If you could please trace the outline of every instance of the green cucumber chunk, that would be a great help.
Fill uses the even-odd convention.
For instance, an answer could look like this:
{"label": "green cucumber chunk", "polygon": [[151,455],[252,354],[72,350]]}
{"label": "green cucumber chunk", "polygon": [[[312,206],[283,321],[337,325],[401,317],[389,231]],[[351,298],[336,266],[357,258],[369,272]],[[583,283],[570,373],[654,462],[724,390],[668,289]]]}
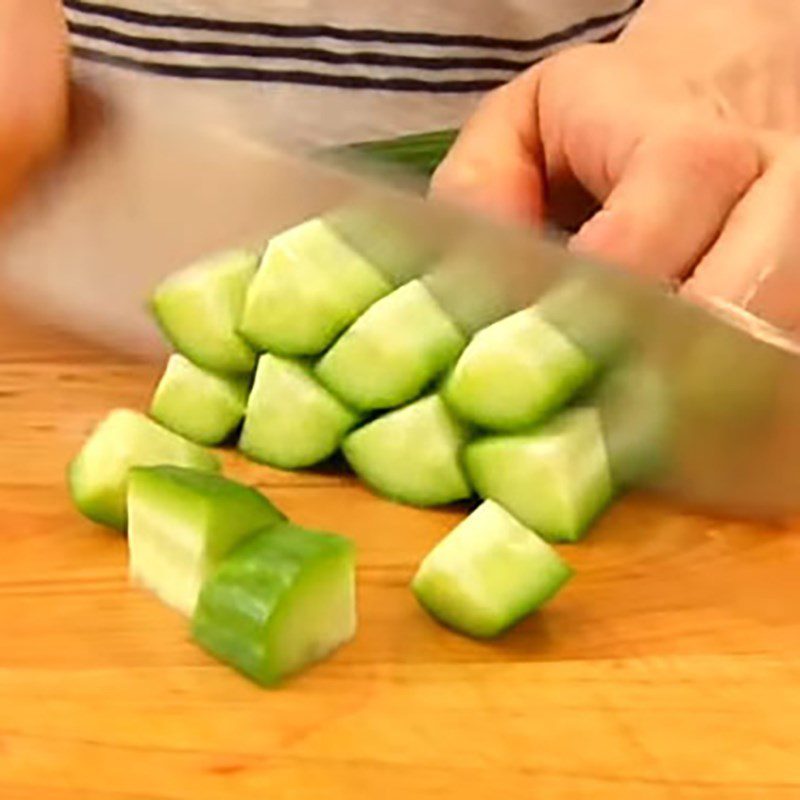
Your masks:
{"label": "green cucumber chunk", "polygon": [[148,588],[165,603],[188,616],[192,615],[203,581],[227,553],[248,536],[285,520],[285,516],[272,505],[269,500],[256,490],[219,476],[184,468],[167,466],[131,469],[128,493],[129,573],[132,579]]}
{"label": "green cucumber chunk", "polygon": [[356,629],[355,583],[355,551],[351,541],[337,535],[307,530],[288,523],[281,523],[250,538],[228,555],[203,586],[194,615],[192,628],[195,640],[210,653],[263,685],[272,685],[329,655],[342,644],[352,638]]}
{"label": "green cucumber chunk", "polygon": [[511,315],[478,332],[461,355],[447,380],[443,394],[446,401],[459,416],[481,427],[502,431],[526,428],[538,422],[572,398],[595,374],[595,365],[573,343],[540,317],[534,309],[527,309]]}
{"label": "green cucumber chunk", "polygon": [[535,530],[549,542],[573,542],[582,538],[593,521],[611,500],[614,490],[598,412],[591,408],[577,408],[566,411],[539,427],[525,433],[487,436],[466,446],[465,461],[468,473],[476,490],[481,497],[498,502],[526,526]]}
{"label": "green cucumber chunk", "polygon": [[284,469],[295,469],[309,466],[323,461],[335,453],[347,433],[357,422],[359,417],[318,382],[307,365],[299,361],[265,353],[260,357],[252,390],[249,398],[239,446],[242,452],[255,460]]}
{"label": "green cucumber chunk", "polygon": [[68,480],[72,498],[77,508],[87,517],[96,522],[124,530],[127,522],[126,496],[130,469],[137,466],[172,465],[189,467],[207,472],[219,472],[220,463],[216,455],[172,432],[140,413],[125,409],[118,409],[111,412],[94,430],[68,468]]}
{"label": "green cucumber chunk", "polygon": [[435,235],[427,221],[391,203],[364,202],[339,207],[325,215],[325,221],[336,233],[375,267],[395,286],[399,286],[421,275],[436,256],[437,248],[432,239]]}
{"label": "green cucumber chunk", "polygon": [[469,436],[467,429],[452,416],[438,395],[430,395],[402,408],[386,413],[350,434],[345,440],[342,449],[348,462],[360,478],[377,492],[398,501],[419,506],[429,506],[445,504],[469,497],[472,492],[461,464],[461,451]]}
{"label": "green cucumber chunk", "polygon": [[208,445],[218,444],[228,438],[243,419],[248,394],[249,382],[247,378],[236,375],[214,373],[200,368],[180,354],[172,354],[151,402],[150,415],[161,424],[195,442]]}
{"label": "green cucumber chunk", "polygon": [[524,526],[499,505],[490,500],[483,503],[443,539],[423,560],[412,582],[412,589],[420,604],[446,626],[472,637],[487,638],[499,635],[549,601],[573,575],[572,570],[552,547],[536,534]]}
{"label": "green cucumber chunk", "polygon": [[421,282],[416,280],[406,284],[372,306],[350,327],[316,365],[316,373],[322,383],[352,407],[364,411],[393,408],[409,402],[417,397],[454,362],[466,344],[464,336],[442,310]]}
{"label": "green cucumber chunk", "polygon": [[256,270],[258,255],[245,249],[215,255],[169,277],[156,288],[151,303],[155,315],[165,335],[178,351],[203,368],[218,372],[249,373],[254,369],[256,355],[236,331],[248,286]]}
{"label": "green cucumber chunk", "polygon": [[256,348],[286,355],[316,355],[325,350],[337,336],[374,302],[391,291],[391,285],[380,272],[336,234],[332,228],[319,219],[312,219],[274,237],[267,246],[260,266],[249,288],[239,330]]}

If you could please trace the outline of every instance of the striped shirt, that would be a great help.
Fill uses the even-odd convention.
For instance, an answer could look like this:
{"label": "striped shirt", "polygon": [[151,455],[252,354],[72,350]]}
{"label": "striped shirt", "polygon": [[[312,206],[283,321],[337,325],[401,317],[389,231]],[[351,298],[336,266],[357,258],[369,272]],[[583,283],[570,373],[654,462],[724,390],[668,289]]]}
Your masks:
{"label": "striped shirt", "polygon": [[202,93],[203,101],[222,104],[227,121],[245,131],[292,143],[319,146],[460,125],[484,92],[505,82],[530,65],[570,44],[615,38],[643,0],[321,0],[64,0],[78,75],[92,80],[120,104],[135,107],[138,97],[159,92]]}

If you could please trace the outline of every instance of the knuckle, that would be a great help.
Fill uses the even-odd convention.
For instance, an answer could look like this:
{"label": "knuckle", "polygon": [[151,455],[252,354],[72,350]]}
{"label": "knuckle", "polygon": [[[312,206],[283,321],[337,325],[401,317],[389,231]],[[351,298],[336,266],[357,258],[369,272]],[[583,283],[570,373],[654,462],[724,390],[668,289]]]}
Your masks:
{"label": "knuckle", "polygon": [[761,169],[760,150],[752,137],[732,126],[698,121],[690,121],[673,126],[664,136],[659,143],[670,161],[699,179],[740,191],[746,189],[758,175]]}

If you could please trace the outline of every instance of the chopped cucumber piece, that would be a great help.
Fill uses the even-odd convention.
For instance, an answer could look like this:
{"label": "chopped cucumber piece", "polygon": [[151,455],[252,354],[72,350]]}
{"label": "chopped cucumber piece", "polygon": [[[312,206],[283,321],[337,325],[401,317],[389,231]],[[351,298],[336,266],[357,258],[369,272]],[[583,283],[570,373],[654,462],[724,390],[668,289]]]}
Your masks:
{"label": "chopped cucumber piece", "polygon": [[220,464],[216,455],[164,428],[140,413],[124,409],[118,409],[111,412],[95,429],[69,467],[68,478],[72,498],[79,510],[91,520],[124,530],[127,520],[126,500],[129,471],[134,466],[171,465],[185,466],[208,472],[219,472]]}
{"label": "chopped cucumber piece", "polygon": [[247,536],[286,519],[259,491],[218,476],[178,467],[149,467],[131,469],[128,494],[129,530],[129,570],[131,578],[152,590],[163,602],[188,616],[192,614],[203,582],[225,555]]}
{"label": "chopped cucumber piece", "polygon": [[435,258],[436,246],[431,242],[432,232],[426,220],[398,208],[394,204],[370,202],[339,207],[325,216],[325,221],[335,230],[337,234],[379,270],[393,285],[398,286],[421,275],[428,264]]}
{"label": "chopped cucumber piece", "polygon": [[422,562],[412,582],[412,589],[419,602],[435,617],[447,626],[473,637],[485,638],[497,636],[550,600],[572,576],[572,571],[553,548],[493,501],[486,501],[436,545]]}
{"label": "chopped cucumber piece", "polygon": [[538,300],[537,309],[543,318],[566,336],[579,348],[597,363],[606,364],[618,357],[625,347],[628,339],[631,322],[635,318],[623,288],[616,291],[608,284],[609,278],[602,272],[599,278],[585,276],[573,277],[552,287]]}
{"label": "chopped cucumber piece", "polygon": [[256,347],[285,355],[315,355],[325,350],[338,335],[375,301],[391,290],[391,285],[375,268],[336,234],[332,228],[319,219],[312,219],[273,238],[266,248],[261,264],[248,292],[239,331]]}
{"label": "chopped cucumber piece", "polygon": [[673,440],[674,389],[664,374],[644,360],[630,359],[616,365],[606,374],[592,395],[592,403],[600,413],[612,478],[616,486],[627,487],[649,483],[662,476],[670,463],[670,444]]}
{"label": "chopped cucumber piece", "polygon": [[234,550],[204,584],[193,619],[193,637],[209,652],[262,684],[270,685],[324,658],[354,635],[356,627],[354,547],[350,541],[340,536],[306,530],[288,523],[282,523],[252,537]]}
{"label": "chopped cucumber piece", "polygon": [[213,371],[241,373],[251,372],[255,364],[255,354],[236,331],[248,286],[256,270],[259,256],[255,253],[244,249],[220,254],[200,262],[170,277],[156,288],[152,301],[152,308],[164,333],[178,351],[200,366]]}
{"label": "chopped cucumber piece", "polygon": [[459,416],[482,427],[497,430],[515,430],[531,426],[562,405],[594,376],[595,366],[576,346],[538,315],[534,309],[526,309],[505,318],[477,333],[460,357],[446,383],[444,398]]}
{"label": "chopped cucumber piece", "polygon": [[460,463],[461,450],[468,438],[468,431],[451,415],[438,395],[432,395],[379,417],[348,436],[343,445],[344,455],[359,477],[378,492],[398,501],[420,506],[440,505],[469,497],[471,490]]}
{"label": "chopped cucumber piece", "polygon": [[598,412],[590,407],[568,410],[537,429],[519,434],[490,436],[468,444],[465,453],[467,471],[479,496],[497,501],[524,524],[535,530],[548,541],[571,542],[580,540],[594,519],[612,498],[613,490],[609,465]]}
{"label": "chopped cucumber piece", "polygon": [[456,359],[466,343],[465,338],[442,310],[420,281],[412,281],[376,303],[353,324],[321,359],[316,366],[316,374],[327,387],[354,408],[365,411],[396,407],[415,399]]}
{"label": "chopped cucumber piece", "polygon": [[151,404],[150,413],[153,418],[169,429],[201,444],[213,445],[224,441],[240,423],[243,417],[247,399],[249,382],[247,378],[210,372],[197,366],[180,354],[173,354],[157,387]]}
{"label": "chopped cucumber piece", "polygon": [[239,447],[245,453],[254,459],[280,468],[291,469],[309,466],[325,460],[335,452],[346,434],[357,422],[359,417],[319,383],[304,363],[266,353],[259,360],[254,383],[249,399]]}

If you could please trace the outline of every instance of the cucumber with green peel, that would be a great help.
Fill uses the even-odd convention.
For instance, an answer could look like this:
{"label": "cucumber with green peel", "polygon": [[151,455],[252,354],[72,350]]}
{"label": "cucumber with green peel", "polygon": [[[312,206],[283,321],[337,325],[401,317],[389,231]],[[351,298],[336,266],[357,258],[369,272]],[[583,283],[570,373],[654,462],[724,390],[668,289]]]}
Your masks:
{"label": "cucumber with green peel", "polygon": [[234,547],[249,536],[285,520],[285,516],[258,491],[220,476],[184,468],[163,466],[131,469],[128,492],[128,511],[129,573],[132,579],[150,589],[164,602],[187,616],[192,615],[203,581]]}
{"label": "cucumber with green peel", "polygon": [[259,350],[290,356],[317,355],[326,349],[337,336],[374,302],[391,291],[391,285],[386,278],[321,219],[312,219],[274,237],[267,246],[260,266],[249,288],[239,327],[240,332]]}
{"label": "cucumber with green peel", "polygon": [[368,141],[355,143],[329,150],[334,155],[341,153],[345,155],[352,153],[380,163],[399,166],[428,177],[432,175],[456,140],[458,132],[455,128],[435,131],[409,134],[391,139]]}
{"label": "cucumber with green peel", "polygon": [[407,406],[386,413],[353,432],[345,440],[342,448],[346,459],[358,476],[377,492],[397,501],[419,506],[442,505],[469,497],[472,493],[461,464],[461,451],[469,436],[468,429],[455,419],[437,394],[422,398]]}
{"label": "cucumber with green peel", "polygon": [[249,250],[237,250],[214,255],[170,276],[157,287],[151,301],[151,307],[162,330],[175,349],[203,368],[224,373],[251,373],[255,365],[256,354],[236,330],[241,314],[248,286],[257,269],[258,254]]}
{"label": "cucumber with green peel", "polygon": [[564,404],[595,376],[596,365],[568,339],[541,317],[533,307],[511,315],[478,332],[464,350],[448,378],[443,391],[444,399],[459,416],[474,424],[491,430],[508,431],[530,427]]}
{"label": "cucumber with green peel", "polygon": [[350,406],[361,411],[389,409],[410,402],[423,393],[456,359],[466,344],[465,337],[443,311],[422,282],[415,280],[406,284],[374,304],[350,327],[318,362],[315,371],[321,382]]}
{"label": "cucumber with green peel", "polygon": [[490,500],[483,503],[443,539],[425,557],[412,581],[412,589],[420,604],[437,619],[448,627],[475,638],[488,638],[498,636],[549,601],[573,575],[572,570],[552,547],[496,503]]}
{"label": "cucumber with green peel", "polygon": [[563,412],[544,424],[527,432],[488,436],[468,444],[465,449],[465,462],[470,480],[480,496],[497,502],[525,525],[538,532],[545,540],[555,542],[574,542],[583,537],[594,520],[612,499],[614,491],[609,462],[598,412],[592,408],[575,408]]}
{"label": "cucumber with green peel", "polygon": [[150,414],[154,419],[167,428],[199,444],[214,445],[227,439],[243,419],[249,388],[249,378],[238,375],[216,373],[200,368],[180,354],[172,354],[151,401]]}
{"label": "cucumber with green peel", "polygon": [[351,541],[337,535],[307,530],[288,523],[281,523],[250,538],[228,555],[203,585],[192,623],[193,638],[208,652],[261,684],[270,686],[326,657],[356,634],[355,551]]}
{"label": "cucumber with green peel", "polygon": [[124,530],[127,522],[127,506],[126,501],[130,468],[141,466],[168,465],[184,466],[207,472],[218,472],[221,466],[217,456],[196,444],[164,428],[144,415],[127,409],[118,409],[111,412],[94,430],[68,468],[68,481],[72,498],[79,511],[95,522]]}
{"label": "cucumber with green peel", "polygon": [[300,361],[265,353],[260,357],[248,403],[239,445],[240,450],[254,460],[285,469],[294,469],[310,466],[325,460],[335,453],[348,431],[358,423],[359,416],[317,381],[308,365]]}

